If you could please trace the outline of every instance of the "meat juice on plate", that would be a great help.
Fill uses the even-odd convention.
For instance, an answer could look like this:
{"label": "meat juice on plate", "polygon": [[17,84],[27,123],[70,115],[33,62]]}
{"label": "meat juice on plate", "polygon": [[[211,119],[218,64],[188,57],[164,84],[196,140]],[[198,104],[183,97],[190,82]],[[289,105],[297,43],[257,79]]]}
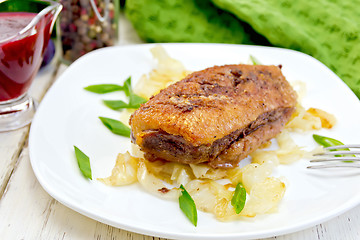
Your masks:
{"label": "meat juice on plate", "polygon": [[44,34],[44,28],[50,28],[50,24],[48,24],[44,21],[39,21],[36,27],[36,31],[32,31],[28,30],[29,33],[21,37],[17,34],[22,31],[31,21],[37,15],[36,13],[22,12],[4,12],[0,14],[0,102],[2,102],[18,98],[24,95],[30,86],[32,80],[40,67],[42,55],[49,40],[48,34]]}

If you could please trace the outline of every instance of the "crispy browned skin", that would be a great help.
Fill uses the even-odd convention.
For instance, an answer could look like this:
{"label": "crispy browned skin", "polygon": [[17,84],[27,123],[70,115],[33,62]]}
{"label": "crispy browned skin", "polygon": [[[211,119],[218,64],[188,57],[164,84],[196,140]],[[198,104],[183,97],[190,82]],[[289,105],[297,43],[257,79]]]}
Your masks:
{"label": "crispy browned skin", "polygon": [[276,66],[250,65],[228,65],[213,67],[190,74],[184,79],[164,89],[139,108],[130,118],[130,123],[132,130],[132,141],[139,145],[145,153],[145,158],[151,161],[158,160],[174,161],[184,163],[199,163],[206,162],[214,168],[226,168],[235,167],[238,162],[265,142],[277,135],[291,116],[295,108],[296,102],[296,94],[282,74],[280,68]]}

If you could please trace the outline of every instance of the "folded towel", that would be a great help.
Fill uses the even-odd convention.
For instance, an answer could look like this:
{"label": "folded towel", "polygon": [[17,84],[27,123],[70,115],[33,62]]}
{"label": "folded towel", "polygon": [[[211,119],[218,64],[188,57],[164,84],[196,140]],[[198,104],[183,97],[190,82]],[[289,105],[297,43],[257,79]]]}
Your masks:
{"label": "folded towel", "polygon": [[254,42],[262,44],[269,45],[268,41],[263,37],[255,32],[248,24],[244,23],[231,14],[216,7],[208,0],[161,0],[157,1],[149,0],[126,0],[125,12],[127,17],[132,23],[139,36],[144,40],[148,42],[174,42],[229,43],[236,43],[253,44]]}
{"label": "folded towel", "polygon": [[[360,99],[360,14],[360,5],[355,4],[352,0],[319,0],[315,1],[299,0],[269,0],[265,1],[255,0],[210,0],[161,0],[157,1],[145,0],[126,0],[126,14],[141,37],[145,40],[151,42],[201,42],[236,43],[266,45],[270,44],[276,46],[298,50],[317,58],[335,72],[354,92]],[[268,42],[263,37],[267,38]]]}
{"label": "folded towel", "polygon": [[313,56],[325,64],[339,76],[353,91],[360,99],[360,5],[351,0],[319,0],[315,1],[301,0],[269,0],[265,1],[253,0],[211,0],[215,5],[234,14],[240,19],[248,23],[259,33],[266,37],[273,45],[298,50]]}

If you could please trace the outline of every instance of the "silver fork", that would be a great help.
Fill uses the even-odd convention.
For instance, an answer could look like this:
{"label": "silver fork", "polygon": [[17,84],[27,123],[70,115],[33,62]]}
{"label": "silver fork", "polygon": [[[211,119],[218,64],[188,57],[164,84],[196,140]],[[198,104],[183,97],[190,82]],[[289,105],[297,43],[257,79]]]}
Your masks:
{"label": "silver fork", "polygon": [[[347,145],[341,145],[324,148],[326,151],[322,153],[318,153],[313,155],[316,156],[320,156],[325,158],[313,159],[309,161],[313,163],[315,162],[326,163],[324,164],[309,166],[307,168],[311,169],[334,168],[339,167],[356,168],[360,168],[360,157],[356,156],[360,154],[360,150],[343,150],[344,149],[358,148],[360,149],[360,145],[358,144],[351,144]],[[336,150],[338,149],[342,150],[344,151],[329,151],[332,150]],[[341,156],[334,156],[336,155],[343,155]],[[350,155],[356,155],[354,156],[348,156]]]}

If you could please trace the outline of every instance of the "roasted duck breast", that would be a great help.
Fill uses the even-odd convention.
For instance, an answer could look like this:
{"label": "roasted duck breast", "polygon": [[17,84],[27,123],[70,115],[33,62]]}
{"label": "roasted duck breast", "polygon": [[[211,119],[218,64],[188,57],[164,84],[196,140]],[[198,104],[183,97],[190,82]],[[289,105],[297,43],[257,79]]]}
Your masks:
{"label": "roasted duck breast", "polygon": [[226,65],[224,66],[216,66],[190,74],[184,79],[167,87],[144,104],[131,116],[130,121],[132,132],[132,141],[138,145],[145,154],[145,158],[150,161],[161,160],[192,164],[207,163],[214,168],[229,168],[236,167],[240,160],[244,158],[264,143],[279,134],[290,118],[295,109],[297,96],[295,92],[282,74],[279,66],[250,65]]}

